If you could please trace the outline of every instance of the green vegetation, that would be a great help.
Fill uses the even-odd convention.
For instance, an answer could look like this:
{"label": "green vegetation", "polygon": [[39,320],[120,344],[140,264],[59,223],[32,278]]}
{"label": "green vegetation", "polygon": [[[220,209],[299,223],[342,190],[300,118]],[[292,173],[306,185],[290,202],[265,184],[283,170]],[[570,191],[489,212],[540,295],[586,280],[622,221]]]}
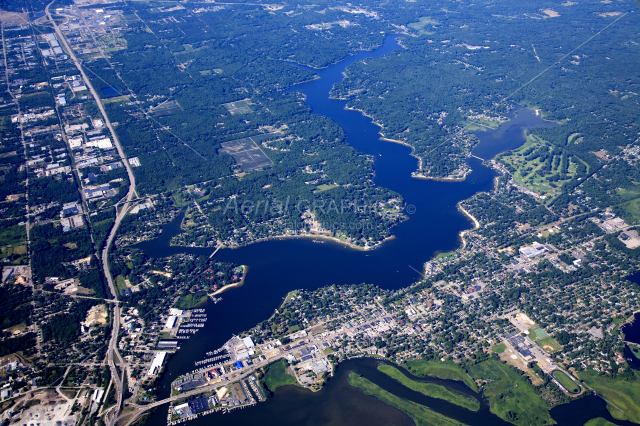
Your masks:
{"label": "green vegetation", "polygon": [[407,361],[406,366],[407,370],[413,374],[419,376],[431,376],[446,379],[461,381],[463,382],[473,390],[478,391],[475,381],[461,368],[457,364],[450,360],[443,362],[436,360],[426,360],[420,359]]}
{"label": "green vegetation", "polygon": [[560,194],[563,185],[568,182],[576,175],[578,160],[566,153],[554,148],[547,142],[533,135],[527,135],[527,141],[522,147],[499,156],[499,160],[512,172],[515,182],[531,190],[552,198]]}
{"label": "green vegetation", "polygon": [[640,360],[640,347],[639,347],[635,345],[629,345],[629,348],[633,355],[633,356],[639,360]]}
{"label": "green vegetation", "polygon": [[545,338],[536,340],[536,343],[541,347],[547,352],[549,353],[553,353],[558,351],[562,349],[562,346],[558,343],[551,337],[547,337]]}
{"label": "green vegetation", "polygon": [[281,358],[279,361],[273,363],[268,366],[264,378],[264,383],[269,390],[273,393],[279,387],[287,385],[292,385],[299,386],[297,380],[287,372],[288,367],[287,362]]}
{"label": "green vegetation", "polygon": [[410,28],[417,30],[421,34],[427,34],[425,35],[433,34],[433,32],[425,30],[425,28],[431,28],[440,25],[440,23],[434,19],[430,17],[420,17],[418,22],[414,22],[407,25]]}
{"label": "green vegetation", "polygon": [[366,395],[370,395],[375,397],[387,404],[397,408],[404,412],[412,418],[418,426],[426,425],[462,425],[464,424],[433,411],[426,407],[413,402],[404,400],[388,392],[366,379],[352,372],[349,374],[349,382],[352,386],[361,388]]}
{"label": "green vegetation", "polygon": [[207,295],[199,292],[195,294],[191,293],[184,295],[182,295],[174,305],[175,308],[183,310],[186,310],[194,308],[199,305],[205,303],[208,297]]}
{"label": "green vegetation", "polygon": [[441,259],[446,259],[455,256],[456,252],[445,252],[443,253],[439,253],[436,258],[436,259],[440,260]]}
{"label": "green vegetation", "polygon": [[504,343],[500,343],[495,345],[491,348],[494,353],[501,354],[506,350],[506,346]]}
{"label": "green vegetation", "polygon": [[7,226],[0,229],[0,246],[11,245],[22,242],[26,240],[26,231],[25,226],[16,225],[11,227]]}
{"label": "green vegetation", "polygon": [[596,418],[588,421],[584,426],[616,426],[615,424],[608,421],[602,418]]}
{"label": "green vegetation", "polygon": [[484,395],[489,399],[491,412],[505,420],[518,425],[537,425],[548,424],[552,422],[547,405],[536,392],[529,382],[511,367],[503,364],[495,359],[490,359],[469,367],[469,373],[472,377],[488,381],[484,389]]}
{"label": "green vegetation", "polygon": [[476,411],[480,408],[480,406],[477,400],[468,396],[450,391],[446,387],[431,383],[423,383],[412,380],[406,376],[399,370],[387,364],[382,364],[378,366],[378,370],[402,383],[405,386],[413,390],[435,398],[442,399],[465,408],[469,410]]}
{"label": "green vegetation", "polygon": [[596,391],[602,395],[608,403],[607,406],[613,417],[622,420],[628,420],[636,423],[640,423],[640,374],[636,371],[631,370],[633,377],[624,379],[620,378],[615,379],[599,374],[593,370],[579,371],[579,378]]}
{"label": "green vegetation", "polygon": [[572,393],[580,393],[580,387],[569,377],[562,371],[558,370],[554,370],[552,374],[555,379],[568,391]]}

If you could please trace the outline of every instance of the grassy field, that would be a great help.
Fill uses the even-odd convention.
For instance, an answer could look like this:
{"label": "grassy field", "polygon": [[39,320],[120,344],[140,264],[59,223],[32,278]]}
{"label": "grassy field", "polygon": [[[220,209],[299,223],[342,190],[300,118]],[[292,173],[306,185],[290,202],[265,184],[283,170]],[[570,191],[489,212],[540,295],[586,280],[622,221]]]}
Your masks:
{"label": "grassy field", "polygon": [[278,387],[288,385],[294,385],[299,386],[297,380],[291,375],[287,371],[288,366],[286,362],[282,359],[270,365],[267,370],[264,377],[264,381],[267,387],[270,391],[274,392]]}
{"label": "grassy field", "polygon": [[324,184],[316,187],[316,191],[313,191],[316,193],[326,191],[334,188],[338,186],[337,185],[329,184]]}
{"label": "grassy field", "polygon": [[506,345],[504,343],[500,343],[498,344],[497,344],[492,347],[492,351],[498,354],[502,354],[506,349]]}
{"label": "grassy field", "polygon": [[584,426],[616,426],[615,424],[608,421],[602,418],[596,418],[588,421]]}
{"label": "grassy field", "polygon": [[406,363],[406,368],[415,375],[420,376],[431,376],[446,379],[461,381],[463,382],[473,390],[477,392],[478,390],[475,382],[468,374],[452,361],[444,361],[446,362],[437,361],[413,360]]}
{"label": "grassy field", "polygon": [[174,307],[178,309],[185,310],[191,309],[207,301],[208,296],[206,294],[202,295],[193,294],[189,293],[189,294],[180,297],[174,306]]}
{"label": "grassy field", "polygon": [[469,372],[472,377],[491,381],[485,385],[484,394],[489,400],[491,412],[506,420],[518,425],[539,425],[552,423],[547,406],[527,380],[510,367],[494,359],[490,359],[476,365],[469,367]]}
{"label": "grassy field", "polygon": [[579,393],[581,388],[563,372],[559,370],[555,370],[552,374],[555,379],[571,393]]}
{"label": "grassy field", "polygon": [[126,284],[125,283],[125,277],[121,275],[118,275],[116,278],[116,289],[119,294],[120,292],[120,290],[126,290],[127,288]]}
{"label": "grassy field", "polygon": [[549,353],[553,353],[558,351],[562,349],[562,346],[558,343],[551,337],[547,337],[542,339],[537,339],[536,342],[539,346],[547,352]]}
{"label": "grassy field", "polygon": [[388,392],[366,379],[352,372],[349,374],[349,382],[352,386],[361,388],[366,395],[370,395],[375,397],[381,401],[398,409],[404,412],[414,420],[417,426],[438,425],[462,425],[464,424],[433,411],[426,407],[413,402],[404,400]]}
{"label": "grassy field", "polygon": [[555,168],[552,168],[550,173],[544,176],[539,176],[536,172],[542,168],[543,164],[539,157],[528,160],[525,157],[524,153],[531,148],[538,149],[546,146],[551,147],[549,143],[532,135],[527,135],[527,141],[522,147],[499,156],[499,161],[514,168],[513,178],[518,184],[548,197],[552,199],[561,193],[563,184],[567,183],[575,174],[577,166],[574,162],[574,157],[569,163],[567,179],[556,181],[554,182],[550,179],[560,173],[560,169],[559,161]]}
{"label": "grassy field", "polygon": [[622,420],[628,420],[636,423],[640,423],[640,373],[632,370],[635,376],[635,380],[613,379],[606,376],[602,376],[591,370],[578,372],[579,378],[583,381],[597,392],[604,396],[609,410],[614,418]]}
{"label": "grassy field", "polygon": [[423,383],[412,380],[404,375],[401,371],[387,364],[378,365],[378,370],[398,381],[405,386],[413,390],[428,396],[444,400],[473,411],[477,411],[480,407],[477,400],[468,396],[452,392],[443,386],[431,383]]}
{"label": "grassy field", "polygon": [[437,26],[441,24],[438,21],[430,17],[420,17],[418,22],[410,23],[407,26],[420,32],[420,34],[425,34],[427,35],[435,33],[432,31],[425,30],[425,28],[430,28],[433,26]]}
{"label": "grassy field", "polygon": [[10,245],[14,245],[22,242],[26,240],[26,227],[22,225],[14,225],[16,226],[3,227],[0,231],[0,246]]}
{"label": "grassy field", "polygon": [[103,105],[111,103],[127,102],[129,101],[130,95],[124,95],[120,96],[103,99],[101,100],[103,104]]}

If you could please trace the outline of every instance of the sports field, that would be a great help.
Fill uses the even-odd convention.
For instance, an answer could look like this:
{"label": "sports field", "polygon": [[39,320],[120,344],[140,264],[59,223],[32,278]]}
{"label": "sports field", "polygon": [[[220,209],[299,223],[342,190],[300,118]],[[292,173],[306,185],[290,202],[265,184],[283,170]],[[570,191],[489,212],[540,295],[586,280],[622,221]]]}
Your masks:
{"label": "sports field", "polygon": [[[260,169],[272,166],[272,162],[258,146],[251,137],[221,143],[222,148],[221,151],[231,155],[240,166],[244,172]],[[253,138],[260,138],[265,135],[261,135]]]}

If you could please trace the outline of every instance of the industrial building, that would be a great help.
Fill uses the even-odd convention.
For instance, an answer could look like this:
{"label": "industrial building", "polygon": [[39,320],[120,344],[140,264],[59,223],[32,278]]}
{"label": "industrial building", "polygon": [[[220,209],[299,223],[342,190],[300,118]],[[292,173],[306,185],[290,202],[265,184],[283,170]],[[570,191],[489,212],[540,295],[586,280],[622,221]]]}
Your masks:
{"label": "industrial building", "polygon": [[167,352],[157,352],[153,360],[149,370],[148,373],[149,376],[156,374],[161,368],[165,359]]}

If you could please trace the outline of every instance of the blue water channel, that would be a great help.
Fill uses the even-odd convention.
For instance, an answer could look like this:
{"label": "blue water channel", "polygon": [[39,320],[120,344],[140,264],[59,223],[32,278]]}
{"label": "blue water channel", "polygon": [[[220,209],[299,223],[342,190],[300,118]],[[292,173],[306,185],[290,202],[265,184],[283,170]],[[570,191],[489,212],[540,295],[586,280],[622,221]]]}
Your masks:
{"label": "blue water channel", "polygon": [[[397,36],[387,36],[383,45],[373,51],[363,51],[325,69],[314,71],[320,78],[291,88],[303,92],[314,113],[328,116],[344,129],[347,142],[360,151],[375,158],[375,184],[401,193],[407,203],[416,207],[410,219],[391,229],[395,238],[372,251],[358,251],[333,242],[315,242],[309,239],[289,239],[265,241],[234,249],[222,249],[214,256],[218,260],[248,265],[249,270],[243,287],[223,292],[223,302],[207,305],[208,321],[197,335],[183,342],[180,350],[171,357],[159,386],[159,398],[166,398],[170,393],[170,383],[177,377],[195,369],[194,361],[205,358],[205,353],[221,346],[234,334],[248,329],[268,318],[281,303],[288,291],[295,289],[313,289],[334,284],[371,283],[387,289],[399,289],[416,281],[424,263],[439,252],[454,250],[461,246],[459,232],[472,227],[471,221],[457,210],[457,203],[481,191],[491,191],[496,173],[476,158],[466,160],[472,171],[463,182],[446,182],[411,178],[411,173],[419,166],[409,147],[380,140],[379,128],[359,112],[345,109],[346,101],[329,98],[329,93],[335,83],[342,80],[346,67],[359,60],[379,57],[400,48],[396,40]],[[521,109],[509,116],[510,120],[497,129],[475,133],[480,142],[471,153],[488,160],[501,152],[519,147],[525,142],[525,129],[556,125],[544,120],[532,110]],[[287,402],[293,392],[308,392],[295,397],[301,407],[312,407],[298,399],[310,398],[310,405],[320,395],[302,390],[276,392],[276,398],[249,410],[239,410],[236,414],[208,416],[198,420],[197,424],[217,423],[223,418],[246,424],[276,424],[268,421],[268,407],[295,413],[290,422],[283,417],[277,424],[320,424]],[[179,253],[210,256],[212,249],[169,246],[170,239],[179,232],[183,214],[166,226],[158,239],[135,245],[151,257],[164,257]],[[461,416],[469,424],[499,424],[501,420],[484,410],[481,415]],[[331,394],[332,385],[322,392],[323,398],[350,398],[360,391],[336,385],[337,393]],[[611,419],[605,408],[595,396],[590,404],[587,417],[603,416]],[[152,418],[149,424],[166,424],[166,408],[161,408]],[[369,416],[360,417],[362,421],[341,421],[337,413],[326,424],[362,424]],[[566,419],[571,416],[561,407],[554,409],[557,416]],[[388,413],[399,424],[406,423]],[[583,399],[569,405],[583,404]],[[365,368],[370,377],[373,369]],[[445,406],[434,404],[436,410]],[[368,396],[367,404],[374,404]],[[359,370],[357,364],[348,364]],[[567,420],[566,424],[579,424]]]}

